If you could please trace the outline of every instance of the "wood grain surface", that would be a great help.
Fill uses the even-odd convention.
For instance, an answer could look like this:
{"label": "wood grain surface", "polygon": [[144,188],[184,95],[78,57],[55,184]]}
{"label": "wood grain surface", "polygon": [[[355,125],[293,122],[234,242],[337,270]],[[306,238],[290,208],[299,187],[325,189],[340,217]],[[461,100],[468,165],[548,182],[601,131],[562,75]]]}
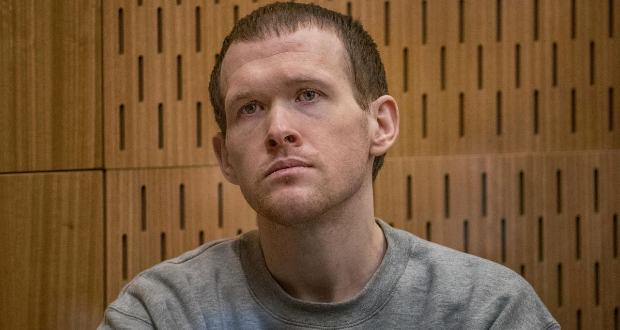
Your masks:
{"label": "wood grain surface", "polygon": [[3,255],[0,261],[0,329],[93,329],[100,323],[104,305],[104,262],[103,173],[98,171],[0,175],[0,249]]}
{"label": "wood grain surface", "polygon": [[0,172],[13,172],[99,168],[103,165],[102,128],[102,117],[101,14],[100,1],[33,1],[1,0],[0,8],[0,119]]}

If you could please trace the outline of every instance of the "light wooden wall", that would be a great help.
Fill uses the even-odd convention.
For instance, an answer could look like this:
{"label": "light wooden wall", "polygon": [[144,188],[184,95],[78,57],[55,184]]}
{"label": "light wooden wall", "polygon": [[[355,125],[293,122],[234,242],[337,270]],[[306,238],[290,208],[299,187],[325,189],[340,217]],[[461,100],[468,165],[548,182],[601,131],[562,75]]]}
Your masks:
{"label": "light wooden wall", "polygon": [[101,1],[0,0],[0,329],[93,329],[100,321],[105,302],[104,199],[102,102]]}
{"label": "light wooden wall", "polygon": [[102,171],[70,171],[70,172],[11,174],[0,175],[0,213],[2,217],[0,236],[0,250],[2,254],[0,261],[0,329],[91,329],[101,320],[101,312],[104,307],[104,228]]}
{"label": "light wooden wall", "polygon": [[[615,329],[619,327],[620,285],[619,237],[620,191],[620,27],[620,3],[616,0],[389,0],[322,0],[313,2],[360,19],[377,43],[386,67],[391,92],[401,107],[401,134],[375,184],[376,215],[421,237],[507,265],[526,278],[565,329]],[[122,286],[142,270],[213,239],[233,236],[256,227],[254,215],[237,188],[226,182],[216,165],[209,139],[217,131],[207,93],[208,78],[223,39],[238,19],[269,0],[114,0],[93,2],[0,0],[0,116],[0,213],[2,229],[2,268],[29,273],[28,281],[14,272],[0,272],[0,328],[94,328],[101,318],[103,307],[114,299]],[[19,259],[25,250],[33,257]]]}

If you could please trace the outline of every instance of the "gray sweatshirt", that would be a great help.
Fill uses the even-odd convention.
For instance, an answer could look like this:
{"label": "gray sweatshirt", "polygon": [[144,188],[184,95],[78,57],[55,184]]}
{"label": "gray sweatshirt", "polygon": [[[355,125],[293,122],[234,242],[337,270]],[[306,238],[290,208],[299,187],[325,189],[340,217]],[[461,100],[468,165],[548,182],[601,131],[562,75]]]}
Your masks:
{"label": "gray sweatshirt", "polygon": [[423,240],[407,232],[390,227],[381,220],[377,220],[386,235],[387,251],[379,268],[357,297],[344,303],[315,303],[298,300],[287,294],[270,275],[265,263],[257,231],[248,232],[238,238],[215,241],[144,271],[124,287],[117,299],[108,306],[99,329],[338,329],[524,329],[547,330],[560,328],[532,288],[523,278],[506,267]]}

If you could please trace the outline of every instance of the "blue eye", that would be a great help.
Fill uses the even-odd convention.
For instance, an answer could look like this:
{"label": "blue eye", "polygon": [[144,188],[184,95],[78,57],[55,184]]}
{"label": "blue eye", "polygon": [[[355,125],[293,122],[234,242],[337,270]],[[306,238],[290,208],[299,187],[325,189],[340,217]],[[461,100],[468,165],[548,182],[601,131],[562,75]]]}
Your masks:
{"label": "blue eye", "polygon": [[252,114],[258,110],[258,106],[257,104],[252,102],[245,105],[238,111],[243,114]]}
{"label": "blue eye", "polygon": [[316,91],[310,90],[305,90],[300,94],[299,99],[302,101],[311,101],[315,99],[316,98],[318,94]]}

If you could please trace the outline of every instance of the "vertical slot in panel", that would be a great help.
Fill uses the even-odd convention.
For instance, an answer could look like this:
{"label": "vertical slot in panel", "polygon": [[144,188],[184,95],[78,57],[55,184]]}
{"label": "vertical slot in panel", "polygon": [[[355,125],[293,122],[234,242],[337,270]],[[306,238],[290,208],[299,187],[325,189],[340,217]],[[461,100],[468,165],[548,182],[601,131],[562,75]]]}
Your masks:
{"label": "vertical slot in panel", "polygon": [[500,42],[502,39],[502,0],[497,0],[496,5],[496,41]]}
{"label": "vertical slot in panel", "polygon": [[595,64],[596,66],[595,59],[595,46],[594,41],[591,41],[590,44],[590,85],[594,85],[595,83]]}
{"label": "vertical slot in panel", "polygon": [[619,309],[617,306],[614,310],[614,328],[615,330],[619,330],[620,328],[620,316]]}
{"label": "vertical slot in panel", "polygon": [[239,9],[238,5],[235,5],[233,8],[233,18],[234,24],[238,24],[237,23],[239,19]]}
{"label": "vertical slot in panel", "polygon": [[423,94],[422,95],[422,136],[423,139],[427,138],[427,94],[425,93]]}
{"label": "vertical slot in panel", "polygon": [[552,46],[552,86],[555,87],[557,86],[557,44],[555,41]]}
{"label": "vertical slot in panel", "polygon": [[469,225],[468,220],[464,220],[463,225],[463,248],[465,253],[468,253],[469,251]]}
{"label": "vertical slot in panel", "polygon": [[183,81],[182,68],[182,57],[181,55],[177,55],[177,100],[182,100]]}
{"label": "vertical slot in panel", "polygon": [[599,173],[597,168],[595,168],[594,171],[594,189],[593,194],[594,212],[598,214],[599,208]]}
{"label": "vertical slot in panel", "polygon": [[177,3],[175,4],[180,5],[182,4],[182,0],[177,0]]}
{"label": "vertical slot in panel", "polygon": [[197,146],[198,148],[202,147],[202,109],[201,102],[197,102],[196,107],[196,140]]}
{"label": "vertical slot in panel", "polygon": [[599,274],[600,276],[599,269],[599,262],[597,261],[594,266],[594,282],[595,280],[594,287],[595,304],[597,307],[600,303],[600,289]]}
{"label": "vertical slot in panel", "polygon": [[577,318],[576,325],[577,330],[581,330],[581,309],[578,309],[576,314]]}
{"label": "vertical slot in panel", "polygon": [[463,137],[465,133],[465,122],[464,124],[465,118],[465,113],[464,97],[464,93],[461,92],[459,95],[459,137]]}
{"label": "vertical slot in panel", "polygon": [[146,191],[146,187],[143,185],[141,188],[141,229],[142,231],[146,231],[147,227],[147,208]]}
{"label": "vertical slot in panel", "polygon": [[520,171],[519,176],[519,215],[524,215],[524,172],[522,171]]}
{"label": "vertical slot in panel", "polygon": [[158,53],[162,53],[163,49],[163,21],[162,8],[158,6],[157,11],[157,51]]}
{"label": "vertical slot in panel", "polygon": [[449,175],[445,173],[444,180],[444,212],[445,218],[449,218],[450,216],[450,190]]}
{"label": "vertical slot in panel", "polygon": [[428,221],[426,223],[426,240],[431,241],[432,241],[431,230],[431,223],[432,222]]}
{"label": "vertical slot in panel", "polygon": [[352,5],[350,1],[348,2],[347,3],[347,16],[352,16]]}
{"label": "vertical slot in panel", "polygon": [[515,47],[515,85],[517,89],[520,88],[520,44],[517,43]]}
{"label": "vertical slot in panel", "polygon": [[524,279],[525,277],[525,266],[526,265],[522,264],[520,266],[520,274]]}
{"label": "vertical slot in panel", "polygon": [[563,288],[562,269],[562,265],[560,262],[557,266],[557,296],[558,308],[562,306],[563,291],[562,293]]}
{"label": "vertical slot in panel", "polygon": [[496,127],[496,135],[500,136],[502,134],[502,130],[503,122],[502,124],[503,119],[502,114],[502,92],[498,90],[496,98],[496,120],[497,118]]}
{"label": "vertical slot in panel", "polygon": [[143,56],[139,56],[138,59],[138,99],[140,102],[144,101],[144,65]]}
{"label": "vertical slot in panel", "polygon": [[463,43],[464,41],[464,2],[463,0],[459,0],[459,20],[458,24],[459,28],[458,34],[459,32],[459,43]]}
{"label": "vertical slot in panel", "polygon": [[124,54],[124,13],[123,8],[120,8],[118,12],[118,20],[119,20],[118,24],[118,28],[119,36],[118,34],[119,42],[119,54]]}
{"label": "vertical slot in panel", "polygon": [[142,6],[143,4],[143,0],[138,0],[137,3],[138,6]]}
{"label": "vertical slot in panel", "polygon": [[613,38],[614,34],[614,0],[609,0],[608,11],[608,24],[609,22],[608,32],[609,38]]}
{"label": "vertical slot in panel", "polygon": [[160,236],[160,257],[161,261],[165,261],[167,259],[166,256],[166,236],[165,232],[162,232]]}
{"label": "vertical slot in panel", "polygon": [[534,129],[534,134],[538,136],[539,130],[539,94],[538,90],[534,90],[534,94],[533,98],[534,108],[533,114],[534,120],[533,119]]}
{"label": "vertical slot in panel", "polygon": [[483,46],[478,44],[478,89],[482,89],[483,87]]}
{"label": "vertical slot in panel", "polygon": [[534,1],[533,8],[533,37],[534,41],[538,41],[539,35],[539,0],[532,0]]}
{"label": "vertical slot in panel", "polygon": [[486,217],[487,213],[487,176],[486,172],[483,172],[481,176],[481,213],[482,217]]}
{"label": "vertical slot in panel", "polygon": [[575,0],[571,0],[571,39],[575,39],[576,37],[576,23],[577,25],[576,18],[576,2]]}
{"label": "vertical slot in panel", "polygon": [[617,214],[613,214],[612,237],[612,250],[613,258],[617,260],[618,254],[618,248],[619,250],[618,243],[618,235],[619,237],[618,228],[618,222],[617,218],[618,218]]}
{"label": "vertical slot in panel", "polygon": [[205,241],[204,236],[204,231],[202,230],[200,231],[199,232],[199,246],[203,245]]}
{"label": "vertical slot in panel", "polygon": [[385,1],[384,6],[384,38],[385,46],[389,46],[390,42],[390,5],[389,1]]}
{"label": "vertical slot in panel", "polygon": [[179,221],[180,221],[179,225],[181,230],[185,230],[185,188],[184,184],[181,184],[179,188]]}
{"label": "vertical slot in panel", "polygon": [[127,280],[128,276],[128,260],[127,235],[123,233],[122,238],[122,278],[123,280]]}
{"label": "vertical slot in panel", "polygon": [[571,133],[575,133],[576,131],[576,120],[577,122],[576,115],[576,91],[574,87],[571,91]]}
{"label": "vertical slot in panel", "polygon": [[562,184],[561,179],[561,171],[557,169],[556,176],[556,211],[559,215],[562,211],[562,192],[561,188]]}
{"label": "vertical slot in panel", "polygon": [[411,175],[408,175],[407,178],[406,182],[407,202],[407,219],[410,220],[412,219],[412,179]]}
{"label": "vertical slot in panel", "polygon": [[614,91],[613,87],[609,87],[608,104],[608,112],[609,130],[610,132],[614,130]]}
{"label": "vertical slot in panel", "polygon": [[440,86],[442,91],[444,91],[446,87],[446,47],[442,45],[440,53]]}
{"label": "vertical slot in panel", "polygon": [[195,10],[195,36],[196,48],[196,52],[200,52],[201,50],[201,7],[197,6]]}
{"label": "vertical slot in panel", "polygon": [[163,104],[159,102],[158,107],[158,147],[159,149],[163,149],[164,145],[164,113]]}
{"label": "vertical slot in panel", "polygon": [[222,182],[219,182],[218,185],[218,228],[223,228],[223,206],[224,208],[223,201],[223,186]]}
{"label": "vertical slot in panel", "polygon": [[538,221],[538,261],[541,262],[543,261],[544,251],[544,233],[543,218],[539,216]]}
{"label": "vertical slot in panel", "polygon": [[501,219],[501,259],[502,263],[505,263],[506,261],[506,221],[505,219]]}
{"label": "vertical slot in panel", "polygon": [[581,247],[580,218],[578,215],[575,220],[575,246],[576,260],[580,260],[581,256]]}
{"label": "vertical slot in panel", "polygon": [[124,150],[125,148],[125,108],[124,104],[121,104],[119,110],[119,146],[120,150]]}
{"label": "vertical slot in panel", "polygon": [[408,90],[408,48],[405,47],[403,51],[403,92],[407,92]]}
{"label": "vertical slot in panel", "polygon": [[422,26],[421,30],[422,34],[422,43],[423,45],[427,43],[427,1],[425,0],[423,1],[422,2],[422,17],[421,22],[422,20]]}

